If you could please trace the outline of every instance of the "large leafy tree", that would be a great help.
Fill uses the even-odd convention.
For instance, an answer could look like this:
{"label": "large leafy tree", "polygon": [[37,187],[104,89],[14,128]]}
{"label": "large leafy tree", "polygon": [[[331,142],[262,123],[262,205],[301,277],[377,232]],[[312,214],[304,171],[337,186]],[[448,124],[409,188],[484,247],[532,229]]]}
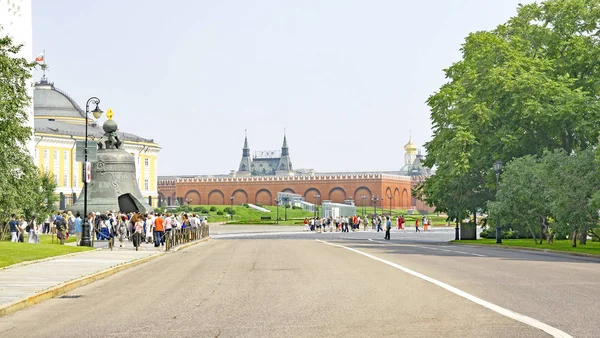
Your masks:
{"label": "large leafy tree", "polygon": [[[550,0],[539,4],[519,5],[518,15],[491,31],[483,31],[470,34],[462,47],[463,58],[444,71],[449,81],[428,99],[433,125],[433,139],[426,144],[428,154],[425,165],[438,167],[437,174],[448,178],[442,182],[428,181],[421,188],[432,201],[436,200],[436,194],[443,194],[453,186],[457,186],[452,177],[458,179],[467,173],[484,178],[470,185],[469,189],[474,193],[493,189],[495,177],[491,168],[494,161],[499,159],[505,162],[527,155],[541,155],[545,150],[564,149],[567,153],[588,148],[597,142],[600,125],[600,109],[597,98],[600,88],[600,15],[600,0]],[[483,209],[493,195],[488,193],[487,198],[481,199],[477,207]]]}
{"label": "large leafy tree", "polygon": [[25,146],[32,135],[32,130],[25,124],[28,118],[26,109],[31,103],[27,88],[31,75],[31,71],[34,65],[27,60],[17,56],[22,46],[14,45],[10,37],[0,35],[0,224],[2,224],[9,218],[11,213],[25,213],[32,215],[45,210],[49,201],[53,202],[53,197],[44,196],[48,189],[55,189],[52,185],[43,185],[45,175],[40,174]]}

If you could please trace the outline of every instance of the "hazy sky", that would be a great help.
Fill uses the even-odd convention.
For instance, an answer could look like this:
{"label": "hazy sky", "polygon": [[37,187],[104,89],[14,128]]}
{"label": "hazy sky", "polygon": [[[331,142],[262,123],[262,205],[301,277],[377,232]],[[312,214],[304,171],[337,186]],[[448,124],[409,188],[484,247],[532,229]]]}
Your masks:
{"label": "hazy sky", "polygon": [[279,150],[286,127],[291,159],[295,168],[348,171],[399,169],[404,163],[404,147],[411,129],[414,141],[419,147],[431,138],[431,127],[426,99],[446,81],[442,70],[461,58],[459,48],[470,32],[492,29],[516,14],[517,4],[533,2],[521,0],[317,0],[223,1],[181,0],[159,1],[108,0],[98,1],[64,0],[33,0],[34,53],[46,52],[50,80],[84,106],[89,96],[99,96],[102,109],[112,108],[121,130],[154,139],[160,146],[159,175],[225,173],[238,167],[246,128],[252,150]]}

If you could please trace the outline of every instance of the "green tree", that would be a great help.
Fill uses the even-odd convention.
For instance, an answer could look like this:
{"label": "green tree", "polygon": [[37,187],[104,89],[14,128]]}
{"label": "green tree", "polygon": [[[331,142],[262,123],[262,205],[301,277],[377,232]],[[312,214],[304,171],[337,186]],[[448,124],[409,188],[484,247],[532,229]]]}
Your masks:
{"label": "green tree", "polygon": [[[452,180],[461,180],[466,173],[483,178],[466,187],[473,194],[494,190],[495,178],[491,166],[498,159],[506,161],[528,155],[541,155],[545,150],[564,149],[567,153],[588,148],[596,143],[600,127],[600,109],[596,95],[600,89],[599,65],[596,61],[600,55],[600,0],[549,0],[544,2],[518,6],[518,15],[491,31],[483,31],[470,34],[462,47],[462,59],[444,71],[449,81],[428,99],[433,127],[433,139],[425,145],[428,153],[425,164],[430,167],[437,167],[437,175],[444,175],[446,181],[429,180],[423,185],[429,199],[437,200],[436,193],[445,194],[454,187],[463,186]],[[494,194],[483,194],[479,206],[484,209]]]}
{"label": "green tree", "polygon": [[[549,244],[552,240],[548,223],[548,219],[551,214],[549,197],[546,188],[551,180],[553,172],[548,172],[537,157],[528,155],[514,160],[508,163],[502,175],[502,179],[495,201],[490,201],[487,208],[491,214],[502,219],[503,227],[515,230],[522,234],[526,231],[533,237],[535,242],[541,244],[543,239],[547,239]],[[495,229],[495,223],[489,230]],[[540,231],[535,230],[539,225]]]}
{"label": "green tree", "polygon": [[29,217],[47,210],[48,203],[53,203],[53,197],[48,197],[48,191],[53,191],[54,186],[48,183],[48,176],[41,176],[25,146],[32,135],[32,130],[26,124],[28,117],[27,108],[31,102],[27,90],[31,71],[34,65],[23,58],[16,57],[22,47],[14,44],[9,36],[0,36],[0,221],[4,226],[12,213],[25,214]]}

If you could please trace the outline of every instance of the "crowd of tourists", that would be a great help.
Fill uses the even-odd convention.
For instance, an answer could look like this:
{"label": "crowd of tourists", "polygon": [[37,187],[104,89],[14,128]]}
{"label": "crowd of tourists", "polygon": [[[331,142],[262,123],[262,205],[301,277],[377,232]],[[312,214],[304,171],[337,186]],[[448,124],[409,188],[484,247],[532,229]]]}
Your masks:
{"label": "crowd of tourists", "polygon": [[[126,240],[131,241],[135,247],[145,243],[149,244],[153,243],[155,247],[164,246],[166,236],[172,236],[173,229],[196,229],[207,225],[207,218],[194,214],[182,213],[178,214],[166,213],[125,213],[108,211],[104,213],[88,213],[88,222],[90,226],[90,236],[97,240],[113,240],[117,239],[122,247]],[[11,242],[24,242],[24,235],[28,234],[27,243],[39,243],[39,234],[55,234],[62,245],[72,235],[76,235],[76,245],[80,245],[83,232],[83,220],[79,211],[75,214],[69,212],[58,212],[48,217],[40,225],[34,216],[28,223],[22,215],[19,219],[13,214],[9,226],[11,234]]]}
{"label": "crowd of tourists", "polygon": [[[384,215],[374,216],[369,219],[368,217],[355,216],[341,217],[331,217],[304,219],[304,231],[325,232],[353,232],[362,230],[367,231],[370,224],[378,232],[386,232],[385,238],[389,240],[389,231],[392,227],[392,218]],[[405,228],[406,221],[403,215],[395,218],[395,223],[398,229],[401,230]],[[428,231],[431,224],[431,219],[423,215],[421,222],[424,231]],[[415,221],[415,232],[421,232],[419,225],[419,220],[418,217]]]}

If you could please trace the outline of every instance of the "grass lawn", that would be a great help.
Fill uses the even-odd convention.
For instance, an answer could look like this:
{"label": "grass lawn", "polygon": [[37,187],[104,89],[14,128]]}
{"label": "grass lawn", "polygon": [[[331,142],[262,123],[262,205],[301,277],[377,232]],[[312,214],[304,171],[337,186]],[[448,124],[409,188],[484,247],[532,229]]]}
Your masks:
{"label": "grass lawn", "polygon": [[[217,215],[217,211],[221,211],[225,208],[230,206],[224,205],[219,206],[215,205],[216,210],[208,213],[201,213],[192,211],[191,213],[197,213],[203,216],[208,216],[208,222],[224,222],[226,221],[231,224],[274,224],[277,217],[277,207],[273,206],[264,206],[264,208],[269,210],[272,212],[263,212],[242,206],[233,206],[235,213],[232,220],[225,215]],[[288,220],[284,221],[286,210],[280,205],[279,210],[280,225],[284,225],[303,224],[303,218],[312,217],[313,213],[298,209],[287,208],[287,216]],[[191,208],[203,207],[210,210],[211,206],[209,205],[192,205]],[[271,217],[271,220],[261,220],[261,217]]]}
{"label": "grass lawn", "polygon": [[[549,245],[545,243],[536,245],[533,239],[503,239],[501,246],[508,247],[534,248],[539,249],[545,249],[561,251],[575,252],[596,255],[600,255],[600,242],[593,242],[589,239],[586,245],[577,244],[577,247],[573,248],[570,240],[555,240],[553,244]],[[477,240],[467,240],[451,241],[455,243],[491,245],[492,246],[500,245],[495,243],[495,239],[481,239]]]}
{"label": "grass lawn", "polygon": [[[203,216],[208,216],[209,222],[226,222],[229,224],[274,224],[277,217],[277,206],[264,206],[262,207],[272,212],[266,213],[253,209],[238,205],[233,206],[235,213],[232,220],[225,215],[217,215],[217,211],[221,211],[230,205],[213,205],[217,209],[208,213],[199,214]],[[287,221],[284,220],[286,211],[281,205],[279,208],[279,225],[294,225],[303,224],[304,218],[312,218],[315,214],[312,212],[289,208],[287,210]],[[408,225],[413,227],[417,218],[420,222],[423,215],[408,215],[407,210],[403,209],[392,209],[392,216],[395,218],[403,214]],[[438,217],[435,213],[427,216],[431,219],[434,226],[447,226],[445,214]],[[211,205],[191,205],[191,209],[202,207],[210,211]],[[357,205],[356,209],[357,215],[362,215],[362,207]],[[366,214],[374,212],[372,208],[366,207]],[[261,217],[271,217],[271,220],[262,220]],[[381,214],[381,209],[377,208],[377,213]],[[389,209],[384,209],[384,212],[389,212]],[[191,213],[197,213],[192,210]]]}
{"label": "grass lawn", "polygon": [[[10,265],[22,262],[41,259],[49,257],[83,251],[92,250],[92,248],[85,247],[69,246],[56,244],[57,240],[55,236],[54,241],[55,244],[51,244],[51,235],[40,235],[40,244],[19,243],[5,242],[7,241],[0,242],[0,267],[4,267]],[[75,241],[75,237],[70,237],[68,241],[69,242]],[[27,241],[27,235],[24,240]]]}

